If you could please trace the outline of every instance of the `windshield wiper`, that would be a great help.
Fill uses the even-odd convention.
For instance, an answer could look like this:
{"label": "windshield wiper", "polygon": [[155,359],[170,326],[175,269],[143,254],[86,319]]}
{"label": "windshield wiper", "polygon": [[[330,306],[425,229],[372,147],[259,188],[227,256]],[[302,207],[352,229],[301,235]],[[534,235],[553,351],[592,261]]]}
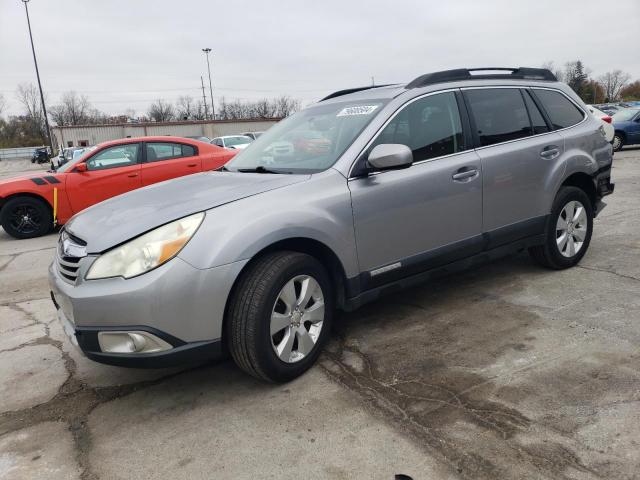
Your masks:
{"label": "windshield wiper", "polygon": [[223,165],[223,166],[217,169],[217,171],[222,171],[229,172],[230,170]]}
{"label": "windshield wiper", "polygon": [[242,168],[237,170],[238,172],[245,173],[255,173],[276,174],[290,174],[291,172],[271,170],[261,165],[254,168]]}

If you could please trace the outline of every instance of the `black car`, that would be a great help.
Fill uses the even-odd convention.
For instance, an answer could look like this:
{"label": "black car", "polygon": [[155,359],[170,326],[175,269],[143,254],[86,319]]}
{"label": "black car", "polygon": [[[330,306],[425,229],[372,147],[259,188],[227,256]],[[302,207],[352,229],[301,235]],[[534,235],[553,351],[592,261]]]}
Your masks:
{"label": "black car", "polygon": [[38,148],[34,149],[31,160],[32,163],[36,163],[40,164],[44,163],[49,162],[50,156],[48,150],[48,148],[44,147],[40,147],[42,148]]}

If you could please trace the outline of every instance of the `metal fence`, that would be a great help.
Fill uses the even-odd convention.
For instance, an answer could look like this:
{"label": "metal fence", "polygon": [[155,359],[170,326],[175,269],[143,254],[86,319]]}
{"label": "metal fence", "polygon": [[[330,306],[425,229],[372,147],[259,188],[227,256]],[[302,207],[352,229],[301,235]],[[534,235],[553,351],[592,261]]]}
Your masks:
{"label": "metal fence", "polygon": [[33,153],[34,149],[38,148],[42,148],[46,146],[42,146],[40,147],[22,147],[12,148],[0,149],[0,161],[4,160],[19,159],[31,158]]}

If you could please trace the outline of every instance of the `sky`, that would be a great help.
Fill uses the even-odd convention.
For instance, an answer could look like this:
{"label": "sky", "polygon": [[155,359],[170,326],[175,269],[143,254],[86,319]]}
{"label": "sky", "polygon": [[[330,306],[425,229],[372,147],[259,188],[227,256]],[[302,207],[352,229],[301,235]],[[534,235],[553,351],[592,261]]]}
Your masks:
{"label": "sky", "polygon": [[[640,55],[638,51],[638,26],[640,22],[640,0],[615,0],[615,8],[600,0],[319,0],[226,0],[31,0],[28,4],[40,74],[48,105],[55,105],[63,92],[72,90],[85,95],[95,107],[112,115],[132,109],[143,115],[152,101],[159,98],[173,102],[183,94],[201,98],[200,75],[204,77],[208,103],[209,93],[206,61],[202,48],[212,48],[213,99],[261,99],[287,94],[307,105],[338,89],[375,84],[407,82],[423,73],[460,67],[537,66],[552,60],[557,65],[580,58],[596,77],[607,71],[620,68],[640,80]],[[8,104],[6,115],[21,113],[14,91],[20,82],[36,82],[23,1],[0,0],[0,92]]]}

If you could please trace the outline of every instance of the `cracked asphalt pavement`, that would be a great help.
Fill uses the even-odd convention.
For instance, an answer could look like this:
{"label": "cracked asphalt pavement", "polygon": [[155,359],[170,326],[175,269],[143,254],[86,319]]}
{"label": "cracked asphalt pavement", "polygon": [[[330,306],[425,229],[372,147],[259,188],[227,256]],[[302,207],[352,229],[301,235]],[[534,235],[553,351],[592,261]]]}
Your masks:
{"label": "cracked asphalt pavement", "polygon": [[[0,230],[0,479],[144,479],[155,478],[392,479],[400,473],[417,479],[640,479],[640,149],[628,149],[615,154],[613,175],[617,190],[596,222],[590,250],[578,268],[557,272],[539,269],[524,254],[383,298],[352,313],[339,315],[333,338],[317,366],[301,378],[285,385],[265,385],[239,372],[231,362],[168,370],[129,370],[92,363],[75,350],[56,321],[45,274],[54,251],[57,235],[17,242]],[[2,166],[0,177],[18,173]]]}

